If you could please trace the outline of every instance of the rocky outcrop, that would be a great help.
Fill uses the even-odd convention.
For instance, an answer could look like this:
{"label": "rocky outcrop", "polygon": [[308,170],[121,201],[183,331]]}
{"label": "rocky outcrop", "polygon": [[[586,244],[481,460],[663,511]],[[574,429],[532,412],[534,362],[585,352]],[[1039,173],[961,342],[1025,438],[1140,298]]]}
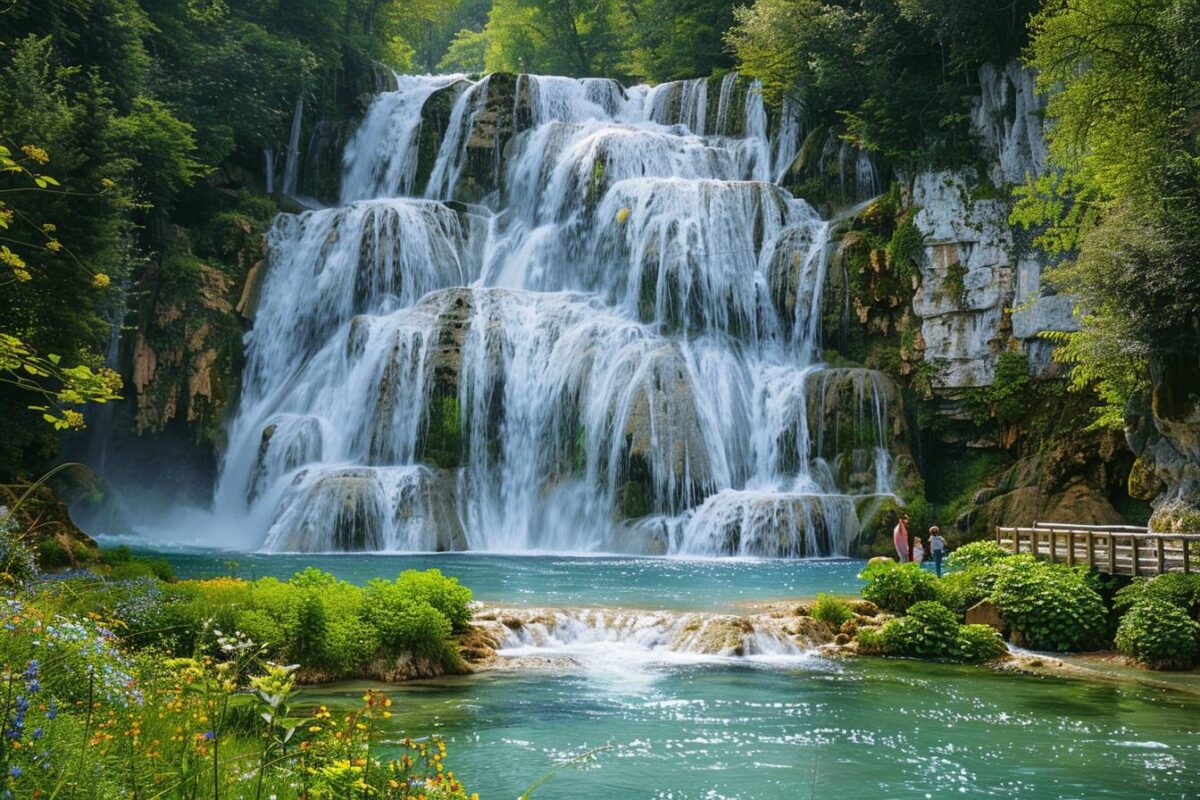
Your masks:
{"label": "rocky outcrop", "polygon": [[1173,362],[1152,364],[1152,388],[1149,402],[1135,400],[1126,412],[1126,434],[1129,446],[1137,458],[1130,473],[1128,489],[1131,496],[1152,501],[1163,514],[1159,527],[1165,527],[1168,519],[1195,518],[1195,528],[1200,529],[1200,514],[1193,513],[1200,508],[1200,359],[1181,357]]}
{"label": "rocky outcrop", "polygon": [[1033,73],[1013,63],[1001,69],[989,64],[980,69],[981,96],[976,100],[971,126],[982,146],[987,167],[983,175],[970,170],[921,172],[913,180],[912,202],[919,210],[915,221],[924,238],[925,257],[921,264],[921,286],[913,301],[913,312],[920,318],[925,358],[934,365],[933,386],[940,388],[984,387],[993,381],[996,357],[1015,339],[1029,356],[1032,373],[1042,378],[1051,374],[1050,345],[1038,338],[1043,331],[1077,331],[1073,299],[1055,296],[1040,280],[1048,259],[1026,243],[1026,234],[1014,230],[1007,220],[1011,210],[1010,189],[1045,170],[1046,146],[1042,137],[1041,100],[1035,91]]}

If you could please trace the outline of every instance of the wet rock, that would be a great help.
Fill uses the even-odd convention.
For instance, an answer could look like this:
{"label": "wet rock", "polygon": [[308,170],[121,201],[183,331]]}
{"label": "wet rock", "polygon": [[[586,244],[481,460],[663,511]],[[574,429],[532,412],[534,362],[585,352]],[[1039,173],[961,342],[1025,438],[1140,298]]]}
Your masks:
{"label": "wet rock", "polygon": [[985,599],[968,609],[965,616],[966,624],[980,624],[987,625],[995,629],[1003,635],[1007,633],[1008,627],[995,604]]}

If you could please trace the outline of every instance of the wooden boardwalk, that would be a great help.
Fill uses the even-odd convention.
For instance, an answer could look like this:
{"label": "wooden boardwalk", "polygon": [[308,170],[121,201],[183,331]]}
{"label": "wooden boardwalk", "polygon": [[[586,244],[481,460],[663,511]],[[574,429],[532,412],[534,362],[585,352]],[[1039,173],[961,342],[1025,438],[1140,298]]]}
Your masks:
{"label": "wooden boardwalk", "polygon": [[1090,565],[1101,571],[1116,575],[1150,576],[1170,572],[1200,572],[1200,534],[1174,534],[1152,533],[1143,527],[1081,525],[1037,522],[1033,527],[997,527],[996,542],[1011,553],[1030,553],[1053,562]]}

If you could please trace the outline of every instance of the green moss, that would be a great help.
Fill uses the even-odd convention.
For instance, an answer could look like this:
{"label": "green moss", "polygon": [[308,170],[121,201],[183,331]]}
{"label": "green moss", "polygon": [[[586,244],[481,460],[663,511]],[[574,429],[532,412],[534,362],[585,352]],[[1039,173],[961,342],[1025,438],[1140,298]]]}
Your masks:
{"label": "green moss", "polygon": [[465,457],[462,432],[463,428],[459,398],[456,394],[437,394],[431,399],[426,412],[426,434],[420,451],[422,460],[436,467],[450,469],[461,466]]}

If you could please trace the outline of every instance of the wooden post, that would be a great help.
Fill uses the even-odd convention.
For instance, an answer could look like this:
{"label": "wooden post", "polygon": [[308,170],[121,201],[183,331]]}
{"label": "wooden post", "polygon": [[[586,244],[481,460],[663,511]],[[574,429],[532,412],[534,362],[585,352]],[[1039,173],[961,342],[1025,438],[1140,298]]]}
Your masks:
{"label": "wooden post", "polygon": [[1096,559],[1095,544],[1094,533],[1090,530],[1086,532],[1086,556],[1088,565],[1094,567]]}
{"label": "wooden post", "polygon": [[1075,562],[1075,535],[1074,531],[1067,531],[1067,542],[1068,546],[1067,553],[1067,557],[1068,565],[1074,566]]}
{"label": "wooden post", "polygon": [[1132,575],[1136,577],[1139,575],[1139,566],[1138,539],[1136,535],[1131,535],[1132,569]]}
{"label": "wooden post", "polygon": [[1055,563],[1056,557],[1056,540],[1057,536],[1056,531],[1052,530],[1048,531],[1048,556],[1050,563]]}
{"label": "wooden post", "polygon": [[1165,542],[1164,537],[1160,536],[1156,538],[1156,553],[1158,574],[1162,574],[1166,572],[1165,565]]}
{"label": "wooden post", "polygon": [[1107,534],[1109,569],[1110,574],[1117,575],[1117,562],[1115,540],[1115,536],[1110,530]]}
{"label": "wooden post", "polygon": [[1185,538],[1181,539],[1182,553],[1182,564],[1183,572],[1185,575],[1190,573],[1189,552],[1189,547],[1190,541]]}

